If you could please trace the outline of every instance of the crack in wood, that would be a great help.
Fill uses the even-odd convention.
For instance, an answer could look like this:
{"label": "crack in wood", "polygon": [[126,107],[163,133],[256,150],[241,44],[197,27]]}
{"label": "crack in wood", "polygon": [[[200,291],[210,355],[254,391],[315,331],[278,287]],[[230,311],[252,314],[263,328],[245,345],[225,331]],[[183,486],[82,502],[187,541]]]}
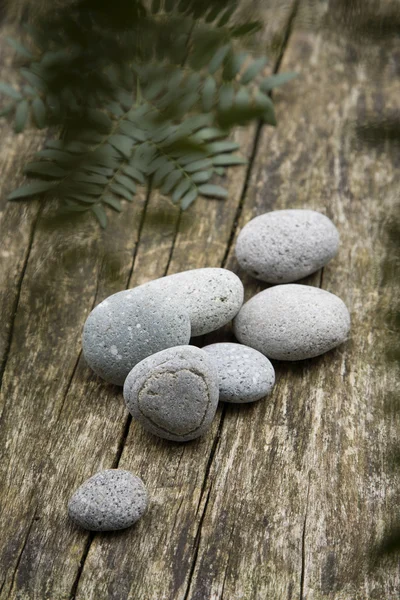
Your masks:
{"label": "crack in wood", "polygon": [[184,500],[184,498],[182,497],[179,502],[179,505],[176,511],[174,520],[172,528],[173,531],[175,529],[179,513]]}
{"label": "crack in wood", "polygon": [[176,476],[178,472],[179,474],[180,468],[180,467],[184,453],[184,447],[182,447],[182,449],[177,466],[175,470],[174,479]]}
{"label": "crack in wood", "polygon": [[146,197],[140,222],[138,232],[138,237],[134,249],[132,259],[132,263],[125,288],[128,289],[131,280],[135,265],[139,246],[142,232],[144,226],[146,214],[147,214],[147,210],[150,199],[152,188],[150,183],[147,189]]}
{"label": "crack in wood", "polygon": [[[36,506],[33,513],[27,532],[21,551],[19,553],[16,564],[14,569],[8,594],[6,598],[12,599],[11,595],[14,585],[16,577],[22,557],[28,542],[29,537],[36,517],[38,507]],[[3,585],[0,591],[1,594],[3,587]]]}
{"label": "crack in wood", "polygon": [[42,204],[39,208],[30,233],[27,252],[18,282],[16,296],[13,305],[11,316],[10,328],[4,355],[0,369],[0,389],[1,389],[3,378],[11,347],[15,322],[19,304],[23,282],[26,272],[33,245],[34,237],[39,219],[42,212]]}
{"label": "crack in wood", "polygon": [[71,374],[64,394],[63,397],[59,411],[59,412],[56,418],[55,425],[57,425],[59,421],[63,411],[64,406],[76,372],[82,353],[82,351],[80,351],[77,358]]}
{"label": "crack in wood", "polygon": [[294,23],[298,13],[300,5],[301,0],[294,0],[293,8],[290,12],[287,23],[286,27],[284,29],[284,35],[277,60],[275,66],[274,73],[278,72],[281,66],[285,52],[287,48],[291,34],[292,34]]}
{"label": "crack in wood", "polygon": [[[258,150],[261,135],[264,125],[260,119],[257,126],[252,149],[238,206],[236,212],[232,228],[224,256],[221,265],[224,268],[228,260],[236,234],[242,212],[248,189],[255,160]],[[293,25],[297,15],[300,3],[300,0],[296,0],[289,15],[286,27],[284,29],[285,33],[278,57],[274,65],[273,74],[277,74],[279,70],[293,29]],[[272,98],[273,94],[269,92],[268,96]]]}
{"label": "crack in wood", "polygon": [[199,501],[196,511],[196,517],[198,513],[202,502],[205,491],[210,471],[218,445],[220,440],[225,417],[226,413],[226,407],[227,406],[223,405],[216,435],[215,435],[206,466],[204,475],[200,494]]}
{"label": "crack in wood", "polygon": [[[231,548],[233,535],[235,528],[235,523],[233,523],[230,533],[228,543],[229,552],[228,557],[227,563],[225,567],[225,570],[224,577],[222,585],[220,599],[218,600],[224,600],[224,595],[226,579],[227,579],[228,571],[229,566],[231,557],[231,551],[230,553]],[[238,513],[238,520],[241,515],[242,510],[243,506],[243,499],[242,499]]]}
{"label": "crack in wood", "polygon": [[182,208],[179,212],[177,221],[171,246],[167,263],[165,270],[164,276],[166,276],[168,272],[172,259],[173,253],[175,248],[177,237],[178,237],[181,220],[182,214]]}
{"label": "crack in wood", "polygon": [[309,502],[310,484],[310,472],[308,478],[308,483],[306,501],[305,514],[303,524],[301,543],[301,563],[300,586],[300,593],[299,600],[306,600],[304,595],[305,573],[305,555],[306,535],[307,519]]}
{"label": "crack in wood", "polygon": [[72,586],[69,598],[69,600],[75,600],[77,591],[78,589],[79,583],[83,570],[92,542],[95,536],[95,532],[91,532],[88,536],[85,547],[80,560],[79,565],[78,571]]}
{"label": "crack in wood", "polygon": [[323,289],[323,283],[324,271],[324,267],[322,267],[320,271],[319,288]]}
{"label": "crack in wood", "polygon": [[124,427],[122,435],[117,448],[117,452],[113,462],[111,468],[115,469],[118,468],[122,453],[125,446],[126,442],[129,432],[132,420],[132,415],[129,413],[127,416]]}
{"label": "crack in wood", "polygon": [[188,600],[188,599],[197,561],[199,551],[202,529],[203,523],[207,510],[208,504],[210,497],[212,488],[212,484],[211,484],[208,491],[207,496],[197,529],[193,547],[194,554],[191,562],[186,591],[183,600]]}

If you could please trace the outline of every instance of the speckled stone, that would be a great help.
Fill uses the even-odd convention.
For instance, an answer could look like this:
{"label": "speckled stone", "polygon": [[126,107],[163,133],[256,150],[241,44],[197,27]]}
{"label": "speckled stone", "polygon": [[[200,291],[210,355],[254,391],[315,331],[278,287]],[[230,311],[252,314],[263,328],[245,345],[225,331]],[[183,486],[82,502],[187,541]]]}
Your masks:
{"label": "speckled stone", "polygon": [[94,531],[107,531],[124,529],[135,523],[145,513],[148,503],[148,497],[146,489],[141,479],[126,470],[118,469],[102,470],[84,482],[71,497],[68,506],[68,512],[71,519],[82,528]]}
{"label": "speckled stone", "polygon": [[257,217],[248,222],[238,236],[236,247],[236,256],[239,263],[242,268],[256,278],[271,283],[285,283],[298,280],[316,271],[325,265],[337,254],[339,243],[339,235],[335,226],[329,218],[318,212],[311,210],[280,210],[270,212]]}
{"label": "speckled stone", "polygon": [[207,353],[194,346],[177,346],[160,352],[144,360],[132,369],[124,383],[124,397],[129,411],[149,432],[166,439],[183,442],[199,437],[209,429],[218,404],[218,375]]}
{"label": "speckled stone", "polygon": [[233,403],[244,403],[253,402],[266,396],[271,392],[275,382],[275,374],[274,369],[268,358],[253,348],[241,344],[231,343],[215,343],[202,348],[209,355],[218,372],[219,388],[219,400]]}
{"label": "speckled stone", "polygon": [[84,326],[82,343],[84,356],[90,367],[101,377],[112,384],[123,385],[126,377],[133,367],[146,357],[166,348],[188,343],[190,339],[190,319],[185,307],[168,292],[158,293],[154,290],[137,288],[133,290],[126,290],[112,295],[99,304],[90,314]]}
{"label": "speckled stone", "polygon": [[347,308],[341,299],[333,294],[315,287],[296,284],[288,284],[269,288],[261,292],[245,303],[234,321],[234,330],[236,338],[241,342],[258,350],[271,359],[294,361],[315,357],[332,349],[344,342],[348,337],[350,329],[350,316]]}
{"label": "speckled stone", "polygon": [[233,319],[240,309],[243,302],[243,285],[239,278],[231,271],[221,268],[199,268],[171,275],[143,284],[141,288],[145,287],[158,293],[172,293],[177,301],[181,303],[188,311],[191,323],[192,336],[204,335],[221,327]]}

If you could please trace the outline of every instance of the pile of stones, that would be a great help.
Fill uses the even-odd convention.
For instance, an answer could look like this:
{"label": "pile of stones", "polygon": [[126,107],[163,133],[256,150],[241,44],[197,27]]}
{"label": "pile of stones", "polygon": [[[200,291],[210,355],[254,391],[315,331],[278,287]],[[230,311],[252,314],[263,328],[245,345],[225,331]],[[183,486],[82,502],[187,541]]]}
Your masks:
{"label": "pile of stones", "polygon": [[[350,314],[340,298],[319,288],[292,283],[316,271],[328,263],[338,252],[339,236],[336,227],[326,216],[312,210],[283,210],[268,213],[252,219],[240,232],[236,246],[236,257],[242,269],[258,279],[275,285],[257,294],[243,305],[244,293],[242,282],[232,271],[219,268],[202,268],[171,275],[113,295],[101,302],[89,315],[83,330],[83,352],[88,365],[106,381],[123,387],[124,400],[131,415],[151,434],[177,442],[187,442],[205,433],[211,426],[219,401],[238,403],[254,402],[270,394],[275,384],[275,371],[269,359],[295,361],[315,357],[336,347],[348,338],[350,327]],[[122,469],[110,469],[98,473],[85,482],[73,495],[69,504],[69,516],[83,528],[99,531],[125,528],[137,521],[147,508],[148,497],[144,484],[139,478]],[[234,334],[239,343],[216,343],[200,348],[189,344],[191,337],[205,335],[233,321]]]}

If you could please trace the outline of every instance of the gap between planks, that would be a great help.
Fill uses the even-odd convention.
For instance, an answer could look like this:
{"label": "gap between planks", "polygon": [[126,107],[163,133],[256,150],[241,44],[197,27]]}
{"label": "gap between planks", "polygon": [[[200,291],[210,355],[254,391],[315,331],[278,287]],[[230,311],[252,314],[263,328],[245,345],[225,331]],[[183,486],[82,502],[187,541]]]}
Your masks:
{"label": "gap between planks", "polygon": [[[251,154],[246,173],[242,191],[237,210],[235,216],[231,232],[223,259],[221,263],[221,267],[224,268],[228,260],[236,233],[246,197],[248,188],[254,163],[257,153],[261,134],[263,127],[262,121],[258,121],[257,127],[255,135]],[[273,70],[273,74],[277,74],[280,69],[286,49],[288,45],[300,4],[300,0],[295,0],[292,10],[289,15],[281,48]],[[269,92],[269,95],[272,99],[272,92]]]}

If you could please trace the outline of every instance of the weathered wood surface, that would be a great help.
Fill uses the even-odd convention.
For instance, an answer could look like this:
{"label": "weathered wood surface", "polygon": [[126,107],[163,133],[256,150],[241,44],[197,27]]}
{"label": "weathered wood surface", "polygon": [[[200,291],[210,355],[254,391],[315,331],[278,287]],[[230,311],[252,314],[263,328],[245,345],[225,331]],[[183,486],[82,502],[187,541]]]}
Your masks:
{"label": "weathered wood surface", "polygon": [[[298,70],[302,77],[276,93],[279,128],[236,133],[251,164],[228,174],[229,202],[199,201],[184,215],[155,194],[144,194],[113,219],[104,234],[92,222],[51,230],[36,208],[5,204],[5,195],[20,178],[20,157],[41,141],[28,135],[13,137],[6,125],[2,125],[1,302],[0,340],[4,366],[0,402],[0,599],[41,600],[252,600],[265,599],[336,600],[397,599],[400,579],[397,565],[386,562],[372,569],[370,555],[394,517],[399,501],[398,478],[388,462],[394,419],[385,412],[385,394],[394,376],[383,364],[386,339],[384,316],[399,289],[382,281],[386,255],[385,228],[399,195],[398,156],[389,142],[376,147],[367,144],[369,120],[392,115],[400,94],[399,49],[394,40],[372,45],[346,31],[342,3],[303,1],[290,25],[297,2],[264,2],[269,19],[267,40],[282,40],[277,56],[279,70]],[[238,272],[232,249],[237,230],[252,217],[270,209],[307,207],[324,211],[339,225],[342,241],[340,255],[324,270],[306,281],[340,295],[352,310],[353,335],[347,344],[323,357],[297,364],[276,364],[278,382],[272,398],[249,407],[221,406],[210,433],[185,446],[154,439],[128,418],[119,389],[100,382],[85,365],[80,352],[81,329],[90,308],[112,292],[170,273],[190,268],[223,265]],[[133,529],[113,534],[89,535],[70,525],[66,515],[66,501],[77,486],[95,471],[117,465],[132,470],[145,480],[152,498],[149,512]],[[263,287],[244,276],[248,297]]]}

